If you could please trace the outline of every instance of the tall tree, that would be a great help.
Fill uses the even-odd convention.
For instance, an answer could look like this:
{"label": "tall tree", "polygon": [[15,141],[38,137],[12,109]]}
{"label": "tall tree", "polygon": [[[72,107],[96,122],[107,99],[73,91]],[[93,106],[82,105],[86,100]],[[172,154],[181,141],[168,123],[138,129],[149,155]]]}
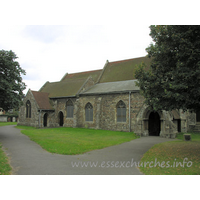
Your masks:
{"label": "tall tree", "polygon": [[11,51],[0,50],[0,107],[1,107],[5,110],[7,110],[15,108],[19,108],[20,105],[22,101],[23,94],[23,90],[26,88],[25,83],[22,82],[22,78],[21,75],[26,75],[25,70],[22,69],[17,61],[16,62],[17,57],[15,53]]}
{"label": "tall tree", "polygon": [[141,64],[136,73],[136,77],[138,80],[138,85],[146,100],[146,103],[151,106],[155,110],[169,110],[176,109],[191,110],[195,111],[200,109],[200,26],[173,26],[169,25],[167,26],[150,26],[150,35],[154,42],[146,50],[148,54],[147,56],[152,59],[150,70],[146,71],[144,64]]}

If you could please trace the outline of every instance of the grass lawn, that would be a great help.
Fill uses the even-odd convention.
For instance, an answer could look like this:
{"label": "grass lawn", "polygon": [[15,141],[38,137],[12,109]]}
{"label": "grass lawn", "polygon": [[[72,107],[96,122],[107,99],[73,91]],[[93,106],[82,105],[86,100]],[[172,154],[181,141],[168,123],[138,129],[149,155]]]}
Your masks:
{"label": "grass lawn", "polygon": [[17,122],[0,122],[0,127],[3,126],[13,125],[17,125]]}
{"label": "grass lawn", "polygon": [[178,141],[172,141],[159,144],[155,145],[145,153],[141,160],[140,165],[140,171],[145,174],[160,175],[160,174],[165,175],[199,175],[200,173],[200,133],[190,133],[191,135],[192,141],[184,141],[183,138],[183,133],[179,133],[177,137]]}
{"label": "grass lawn", "polygon": [[123,132],[104,130],[99,130],[80,128],[70,128],[66,127],[54,128],[40,129],[36,129],[32,127],[21,126],[17,126],[17,128],[24,129],[20,131],[26,135],[32,140],[39,144],[43,148],[48,151],[52,153],[71,155],[80,154],[97,149],[101,149],[110,146],[115,145],[133,140],[138,137],[133,133],[127,132]]}

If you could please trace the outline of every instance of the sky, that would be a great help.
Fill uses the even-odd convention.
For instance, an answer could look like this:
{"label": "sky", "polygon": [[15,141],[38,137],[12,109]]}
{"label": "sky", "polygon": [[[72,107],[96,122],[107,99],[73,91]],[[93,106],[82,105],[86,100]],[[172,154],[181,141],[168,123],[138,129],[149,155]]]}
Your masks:
{"label": "sky", "polygon": [[26,71],[26,75],[23,76],[23,80],[27,86],[26,90],[24,91],[25,95],[28,89],[38,91],[46,81],[52,82],[59,81],[67,73],[73,73],[94,70],[103,68],[107,60],[110,61],[115,61],[140,57],[147,55],[146,49],[152,41],[151,37],[149,35],[150,32],[149,25],[137,25],[133,26],[127,25],[4,25],[0,32],[0,50],[12,50],[17,55],[20,66]]}
{"label": "sky", "polygon": [[[106,60],[113,61],[140,57],[146,55],[146,49],[152,41],[149,35],[149,26],[155,24],[199,24],[199,10],[198,1],[194,0],[186,1],[178,1],[170,0],[166,1],[154,0],[142,0],[138,1],[132,0],[58,0],[8,0],[1,1],[0,24],[0,50],[12,50],[18,57],[18,61],[21,67],[26,70],[26,76],[23,76],[23,80],[26,84],[28,88],[24,91],[25,95],[29,88],[36,91],[40,89],[46,81],[52,82],[61,80],[65,73],[73,73],[104,68]],[[99,194],[94,198],[101,199],[107,197],[107,199],[119,198],[140,197],[142,193],[147,199],[153,191],[151,187],[145,188],[148,192],[144,193],[144,187],[137,187],[143,185],[155,185],[158,181],[163,183],[157,186],[157,191],[161,191],[165,186],[168,187],[168,181],[162,177],[154,177],[153,184],[151,179],[142,179],[139,177],[128,176],[114,177],[91,176],[83,177],[55,177],[26,177],[15,177],[12,181],[5,179],[3,181],[5,197],[12,194],[14,199],[18,193],[21,199],[27,199],[27,192],[31,193],[32,197],[38,197],[38,193],[32,193],[32,189],[37,181],[37,190],[41,193],[40,187],[44,191],[48,191],[48,198],[53,199],[65,196],[67,187],[67,196],[74,198],[74,194],[79,195],[80,198],[87,196],[87,199],[94,199],[93,195],[88,196],[88,186],[94,194]],[[178,181],[178,185],[180,189],[184,187],[186,177],[183,181]],[[43,197],[47,198],[47,192],[42,192]],[[26,192],[23,194],[20,189],[23,187]],[[137,192],[133,193],[132,188],[136,188]],[[99,193],[99,188],[105,192]],[[177,186],[177,179],[173,178]],[[62,182],[65,181],[65,184],[57,184]],[[179,192],[177,197],[181,198]],[[9,192],[12,187],[12,193]]]}
{"label": "sky", "polygon": [[29,89],[38,91],[47,81],[53,82],[58,81],[67,73],[73,73],[98,69],[102,69],[107,61],[115,61],[140,57],[147,55],[145,50],[150,44],[153,41],[149,35],[150,31],[149,26],[153,24],[191,24],[191,18],[194,25],[199,23],[198,6],[194,6],[196,1],[191,0],[189,6],[187,2],[182,2],[180,8],[180,1],[169,0],[167,4],[161,3],[161,1],[155,0],[150,1],[146,0],[137,1],[129,0],[94,0],[59,0],[55,1],[51,0],[9,0],[1,2],[0,23],[0,50],[12,50],[18,57],[18,61],[20,65],[26,72],[26,76],[23,76],[23,80],[27,86],[24,92],[26,94]]}

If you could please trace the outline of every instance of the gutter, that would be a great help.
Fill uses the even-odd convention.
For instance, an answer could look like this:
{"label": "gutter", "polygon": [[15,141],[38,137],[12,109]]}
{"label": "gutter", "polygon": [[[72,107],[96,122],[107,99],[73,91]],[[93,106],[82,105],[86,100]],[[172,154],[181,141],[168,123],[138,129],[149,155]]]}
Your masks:
{"label": "gutter", "polygon": [[48,97],[51,99],[57,99],[70,98],[75,98],[77,96],[75,95],[73,96],[69,96],[57,97]]}
{"label": "gutter", "polygon": [[40,110],[39,115],[39,129],[41,126],[41,112],[42,110],[40,108],[39,112]]}
{"label": "gutter", "polygon": [[96,95],[111,94],[119,94],[128,93],[133,92],[131,93],[135,92],[136,93],[140,91],[138,90],[134,90],[130,91],[126,90],[124,91],[117,91],[107,92],[103,92],[89,93],[82,93],[78,95],[81,96],[91,96]]}

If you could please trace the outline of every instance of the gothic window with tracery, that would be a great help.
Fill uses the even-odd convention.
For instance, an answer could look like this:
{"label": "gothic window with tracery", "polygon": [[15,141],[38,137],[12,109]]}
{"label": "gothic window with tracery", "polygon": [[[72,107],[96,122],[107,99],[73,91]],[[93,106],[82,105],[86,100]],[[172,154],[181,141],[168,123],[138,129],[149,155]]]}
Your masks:
{"label": "gothic window with tracery", "polygon": [[88,121],[93,121],[93,107],[91,103],[87,103],[85,107],[85,120]]}
{"label": "gothic window with tracery", "polygon": [[66,104],[67,110],[67,118],[73,118],[74,106],[71,100],[68,100]]}
{"label": "gothic window with tracery", "polygon": [[29,100],[26,102],[26,118],[31,118],[31,104]]}
{"label": "gothic window with tracery", "polygon": [[126,107],[125,103],[121,100],[120,100],[117,105],[117,122],[126,122]]}

